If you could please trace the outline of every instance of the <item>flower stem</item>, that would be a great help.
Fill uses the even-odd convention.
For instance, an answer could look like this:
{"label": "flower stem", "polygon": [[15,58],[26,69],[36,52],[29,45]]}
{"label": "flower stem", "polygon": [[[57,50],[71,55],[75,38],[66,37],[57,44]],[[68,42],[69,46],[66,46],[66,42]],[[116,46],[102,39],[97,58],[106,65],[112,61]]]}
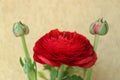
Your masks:
{"label": "flower stem", "polygon": [[21,36],[21,39],[24,51],[25,55],[26,58],[29,59],[30,59],[30,57],[26,44],[25,37],[23,36]]}
{"label": "flower stem", "polygon": [[[91,78],[93,68],[92,70],[92,68],[88,68],[86,72],[85,80],[90,80]],[[94,42],[94,51],[96,52],[98,45],[99,39],[99,35],[95,35]]]}
{"label": "flower stem", "polygon": [[64,65],[61,65],[59,69],[58,74],[57,80],[62,80],[62,78],[64,70]]}
{"label": "flower stem", "polygon": [[88,68],[86,71],[85,80],[90,80],[91,78],[92,72],[92,68]]}

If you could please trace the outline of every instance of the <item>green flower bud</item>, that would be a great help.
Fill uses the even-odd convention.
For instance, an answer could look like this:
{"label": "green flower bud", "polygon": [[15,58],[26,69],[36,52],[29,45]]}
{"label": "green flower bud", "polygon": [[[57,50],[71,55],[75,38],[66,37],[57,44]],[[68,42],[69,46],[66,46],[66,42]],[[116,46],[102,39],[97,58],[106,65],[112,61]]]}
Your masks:
{"label": "green flower bud", "polygon": [[90,29],[90,33],[94,35],[96,34],[100,35],[104,35],[107,34],[109,27],[108,29],[108,24],[105,19],[103,22],[103,18],[101,18],[99,19],[93,23],[91,24]]}
{"label": "green flower bud", "polygon": [[25,35],[29,33],[29,29],[28,26],[20,22],[18,22],[14,24],[13,27],[13,32],[16,37],[17,37]]}

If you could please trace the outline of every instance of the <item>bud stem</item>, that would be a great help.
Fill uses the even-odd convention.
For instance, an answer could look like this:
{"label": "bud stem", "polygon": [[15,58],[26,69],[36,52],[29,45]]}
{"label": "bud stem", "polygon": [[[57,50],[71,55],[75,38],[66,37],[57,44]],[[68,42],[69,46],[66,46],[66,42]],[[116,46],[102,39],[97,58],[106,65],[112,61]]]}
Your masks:
{"label": "bud stem", "polygon": [[[90,80],[91,78],[93,68],[92,70],[92,68],[88,68],[86,72],[85,80]],[[99,35],[96,34],[94,38],[94,51],[96,52],[98,45],[99,39]]]}
{"label": "bud stem", "polygon": [[29,59],[30,59],[30,56],[27,48],[25,39],[24,35],[20,37],[22,38],[21,39],[24,51],[25,55],[26,58]]}
{"label": "bud stem", "polygon": [[99,39],[99,35],[96,34],[94,40],[94,51],[96,52],[98,45]]}

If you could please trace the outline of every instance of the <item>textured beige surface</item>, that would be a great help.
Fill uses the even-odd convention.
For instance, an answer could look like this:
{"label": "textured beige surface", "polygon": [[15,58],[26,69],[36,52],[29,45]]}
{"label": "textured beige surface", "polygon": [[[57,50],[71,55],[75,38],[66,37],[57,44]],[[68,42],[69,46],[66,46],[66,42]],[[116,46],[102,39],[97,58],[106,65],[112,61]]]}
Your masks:
{"label": "textured beige surface", "polygon": [[[18,61],[20,56],[24,56],[21,46],[21,43],[20,38],[15,38],[12,32],[12,27],[13,23],[17,21],[21,21],[26,24],[29,25],[30,30],[30,34],[26,36],[28,47],[32,57],[33,52],[32,49],[35,41],[44,34],[50,30],[55,28],[59,28],[61,30],[77,31],[78,32],[85,35],[86,36],[90,39],[91,43],[93,43],[93,36],[89,34],[88,29],[89,29],[89,25],[95,20],[100,17],[104,17],[108,22],[110,27],[109,33],[105,36],[101,37],[97,53],[98,55],[98,60],[94,69],[92,80],[120,80],[120,33],[120,0],[0,0],[0,80],[27,80],[26,76],[24,74],[20,65]],[[39,65],[39,69],[41,69],[41,65]]]}

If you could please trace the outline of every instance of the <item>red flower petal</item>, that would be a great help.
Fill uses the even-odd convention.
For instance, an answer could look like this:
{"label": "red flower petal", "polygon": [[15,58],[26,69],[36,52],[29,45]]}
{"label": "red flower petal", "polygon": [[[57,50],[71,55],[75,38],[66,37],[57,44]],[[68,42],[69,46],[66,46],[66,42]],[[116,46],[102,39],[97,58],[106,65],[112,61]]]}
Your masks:
{"label": "red flower petal", "polygon": [[93,66],[95,63],[97,58],[92,46],[87,38],[82,35],[75,32],[67,32],[65,31],[61,32],[57,30],[59,29],[54,29],[56,30],[53,30],[46,34],[37,41],[35,45],[33,51],[34,49],[34,60],[42,64],[48,64],[52,66],[60,66],[61,64],[65,64],[69,66],[77,66],[87,68]]}

